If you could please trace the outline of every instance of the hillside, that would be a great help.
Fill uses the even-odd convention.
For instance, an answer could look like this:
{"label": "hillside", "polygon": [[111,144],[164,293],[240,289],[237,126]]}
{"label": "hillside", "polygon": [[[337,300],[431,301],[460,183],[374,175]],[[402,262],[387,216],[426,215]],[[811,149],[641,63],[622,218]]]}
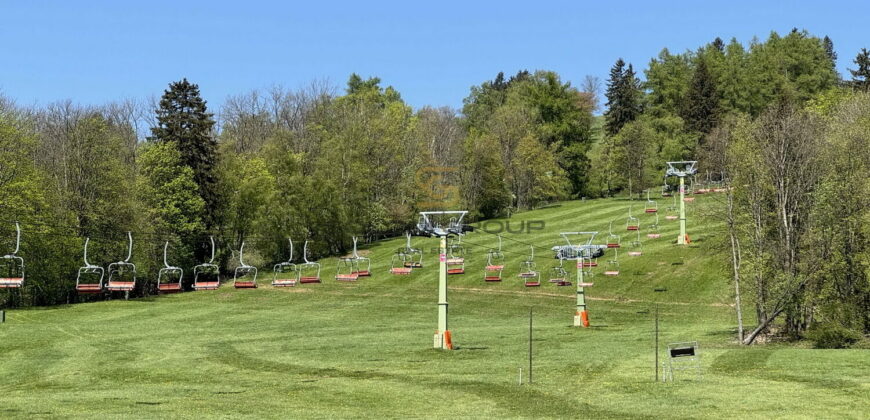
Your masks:
{"label": "hillside", "polygon": [[[599,230],[602,244],[610,221],[627,244],[625,223],[628,201],[618,199],[577,201],[516,215],[508,221],[513,232],[532,221],[543,221],[544,229],[504,235],[507,266],[501,284],[482,281],[487,248],[496,246],[496,236],[479,229],[462,240],[467,249],[466,275],[450,276],[450,325],[458,350],[448,352],[431,349],[436,320],[436,239],[413,238],[413,245],[426,251],[424,268],[408,276],[389,275],[390,256],[405,238],[379,242],[363,250],[372,260],[372,276],[351,284],[333,281],[336,259],[322,260],[324,283],[277,290],[269,286],[270,270],[263,268],[257,290],[234,290],[229,281],[217,290],[124,301],[120,300],[11,311],[0,330],[0,417],[69,416],[77,417],[116,416],[365,417],[455,416],[464,417],[725,417],[860,417],[870,401],[870,375],[866,350],[817,350],[774,344],[747,348],[734,344],[734,315],[721,226],[714,215],[715,197],[707,195],[690,206],[689,229],[693,245],[675,247],[678,223],[660,218],[662,238],[643,239],[643,256],[620,255],[620,276],[606,278],[597,267],[594,287],[587,289],[592,328],[572,328],[574,289],[545,283],[539,288],[525,288],[515,274],[531,243],[536,246],[537,264],[544,273],[557,261],[541,249],[561,244],[560,231]],[[653,313],[658,302],[662,343],[699,340],[703,373],[699,381],[688,374],[666,384],[653,382]],[[534,385],[517,385],[518,369],[527,367],[528,308],[534,310]],[[635,208],[645,226],[652,219]],[[659,200],[662,217],[668,202]],[[823,401],[826,412],[816,411]],[[484,226],[494,231],[496,222]]]}

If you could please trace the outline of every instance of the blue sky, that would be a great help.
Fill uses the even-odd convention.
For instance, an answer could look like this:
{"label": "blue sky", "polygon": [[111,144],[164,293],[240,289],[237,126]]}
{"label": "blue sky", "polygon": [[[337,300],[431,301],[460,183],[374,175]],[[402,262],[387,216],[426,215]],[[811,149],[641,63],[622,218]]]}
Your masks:
{"label": "blue sky", "polygon": [[605,79],[611,64],[620,56],[642,69],[664,46],[675,52],[695,48],[719,36],[728,41],[732,36],[746,43],[754,36],[765,39],[772,29],[784,34],[794,26],[833,39],[839,58],[838,68],[844,75],[861,46],[870,48],[867,25],[870,2],[748,1],[710,2],[699,1],[543,2],[398,1],[394,2],[164,1],[0,1],[0,92],[24,105],[43,104],[67,98],[82,104],[98,104],[120,98],[140,98],[160,94],[169,82],[185,77],[200,85],[203,95],[212,106],[220,105],[227,96],[277,84],[296,89],[315,79],[326,79],[342,87],[350,73],[380,77],[384,83],[395,86],[410,105],[460,106],[470,87],[494,77],[500,70],[510,74],[522,69],[549,69],[578,86],[587,73]]}

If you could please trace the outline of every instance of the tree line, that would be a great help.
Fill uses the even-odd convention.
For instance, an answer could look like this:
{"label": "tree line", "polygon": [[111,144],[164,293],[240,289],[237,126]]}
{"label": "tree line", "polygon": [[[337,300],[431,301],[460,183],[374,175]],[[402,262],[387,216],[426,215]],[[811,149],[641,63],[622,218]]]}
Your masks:
{"label": "tree line", "polygon": [[[81,106],[67,100],[42,107],[23,107],[0,95],[0,242],[11,249],[15,220],[24,226],[21,255],[28,261],[27,280],[21,293],[4,293],[1,298],[10,305],[42,305],[73,301],[76,268],[82,265],[83,241],[90,237],[89,260],[101,267],[126,257],[126,232],[134,232],[133,258],[141,280],[153,282],[162,263],[163,242],[169,241],[169,261],[187,269],[210,256],[210,235],[219,243],[217,260],[226,272],[237,266],[241,244],[246,241],[245,262],[263,267],[290,258],[287,236],[297,243],[294,259],[301,260],[302,241],[310,240],[309,259],[346,253],[354,235],[366,241],[397,235],[412,227],[420,210],[470,209],[472,219],[496,216],[576,195],[582,192],[586,149],[592,137],[593,94],[579,91],[550,71],[521,72],[507,79],[502,75],[473,88],[462,110],[427,107],[414,111],[395,89],[377,79],[351,75],[343,92],[327,83],[315,82],[296,91],[278,87],[231,96],[216,113],[209,109],[196,84],[184,79],[170,84],[159,99],[144,103],[125,101],[99,106]],[[136,291],[138,295],[152,292],[146,287]]]}
{"label": "tree line", "polygon": [[[870,163],[865,152],[870,141],[870,53],[864,48],[858,54],[846,80],[835,69],[836,53],[831,39],[795,29],[783,37],[773,32],[765,41],[753,40],[746,46],[734,39],[727,43],[718,38],[694,51],[674,54],[666,49],[650,61],[641,82],[630,64],[618,59],[611,71],[607,86],[604,136],[590,148],[589,195],[602,196],[621,194],[636,195],[644,190],[661,186],[666,161],[699,160],[699,180],[712,179],[731,185],[716,216],[726,221],[729,236],[722,238],[729,259],[736,303],[739,340],[750,345],[760,337],[778,335],[795,338],[836,331],[841,344],[870,332],[870,282],[868,278],[868,212],[865,180],[870,176]],[[742,312],[742,303],[754,308],[754,324]]]}

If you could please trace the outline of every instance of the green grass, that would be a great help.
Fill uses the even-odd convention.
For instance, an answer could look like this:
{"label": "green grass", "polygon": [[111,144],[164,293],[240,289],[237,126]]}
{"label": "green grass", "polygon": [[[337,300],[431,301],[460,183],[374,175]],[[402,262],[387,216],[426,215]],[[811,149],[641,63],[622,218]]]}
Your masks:
{"label": "green grass", "polygon": [[[349,285],[332,281],[335,259],[324,260],[324,284],[278,289],[270,288],[265,270],[258,290],[234,290],[229,284],[216,291],[12,311],[0,329],[0,417],[293,417],[496,417],[673,418],[719,417],[784,418],[866,418],[870,392],[867,350],[816,350],[788,345],[742,347],[734,343],[734,319],[728,274],[718,235],[722,235],[720,223],[689,220],[693,244],[684,248],[673,245],[678,225],[661,217],[662,239],[645,240],[643,257],[623,257],[620,277],[594,276],[595,286],[588,290],[592,328],[572,328],[573,289],[546,284],[536,289],[525,289],[515,275],[528,245],[505,239],[508,262],[504,283],[487,285],[482,279],[486,248],[496,244],[495,236],[480,232],[469,234],[464,241],[469,249],[467,275],[450,277],[450,325],[458,350],[442,351],[431,349],[436,320],[437,271],[433,252],[426,255],[426,267],[406,278],[387,274],[390,254],[403,240],[379,242],[367,249],[372,255],[374,276]],[[606,231],[608,220],[618,219],[614,230],[624,233],[626,200],[591,200],[514,215],[512,230],[522,221],[544,220],[545,230],[505,236],[546,247],[559,244],[558,231],[595,229]],[[703,376],[700,380],[685,377],[674,383],[653,383],[653,314],[656,301],[660,301],[662,343],[697,339],[701,343]],[[528,307],[535,309],[535,384],[517,386],[518,368],[527,366]],[[428,250],[438,245],[435,239],[414,238],[414,246]],[[541,253],[538,266],[546,270],[554,261]],[[697,205],[710,205],[712,198],[704,197]]]}

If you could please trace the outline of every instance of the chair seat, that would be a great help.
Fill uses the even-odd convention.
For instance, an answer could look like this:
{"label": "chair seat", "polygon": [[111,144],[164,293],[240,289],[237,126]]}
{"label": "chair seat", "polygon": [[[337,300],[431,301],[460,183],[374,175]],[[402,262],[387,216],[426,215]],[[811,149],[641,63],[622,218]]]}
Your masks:
{"label": "chair seat", "polygon": [[536,281],[537,282],[525,282],[525,287],[538,287],[542,284],[541,283]]}
{"label": "chair seat", "polygon": [[582,287],[591,287],[595,284],[594,283],[590,283],[582,282],[577,284],[579,285],[577,286]]}
{"label": "chair seat", "polygon": [[645,212],[648,213],[656,213],[657,211],[657,209],[646,209]]}
{"label": "chair seat", "polygon": [[319,277],[311,276],[303,276],[299,278],[299,283],[303,284],[316,283],[321,283],[321,279]]}
{"label": "chair seat", "polygon": [[359,278],[357,274],[339,274],[341,275],[336,275],[335,279],[338,281],[355,281]]}
{"label": "chair seat", "polygon": [[573,283],[569,281],[561,281],[557,283],[557,286],[572,286]]}
{"label": "chair seat", "polygon": [[651,233],[646,235],[648,236],[646,237],[654,239],[660,238],[661,235],[657,233]]}
{"label": "chair seat", "polygon": [[619,271],[611,270],[610,271],[606,271],[605,270],[604,275],[609,276],[617,276],[619,273]]}
{"label": "chair seat", "polygon": [[234,283],[234,287],[240,289],[257,288],[257,283],[253,281],[237,281],[235,282]]}
{"label": "chair seat", "polygon": [[24,278],[20,277],[14,278],[0,278],[0,288],[17,288],[23,285]]}
{"label": "chair seat", "polygon": [[499,282],[502,280],[501,277],[497,276],[485,276],[484,280],[487,282]]}
{"label": "chair seat", "polygon": [[486,267],[486,271],[499,271],[503,270],[504,266],[502,265],[489,265],[487,266]]}
{"label": "chair seat", "polygon": [[620,248],[620,244],[616,243],[608,243],[607,246],[607,248]]}
{"label": "chair seat", "polygon": [[98,293],[102,292],[102,284],[78,284],[76,287],[76,291],[79,293]]}
{"label": "chair seat", "polygon": [[135,282],[126,282],[114,281],[107,284],[106,289],[112,291],[132,291],[135,287]]}
{"label": "chair seat", "polygon": [[297,283],[296,279],[278,279],[274,281],[270,284],[274,287],[292,287],[297,285]]}
{"label": "chair seat", "polygon": [[630,231],[635,231],[639,230],[639,227],[637,226],[627,226],[627,230]]}
{"label": "chair seat", "polygon": [[366,270],[361,270],[363,271],[357,271],[353,273],[360,277],[367,277],[371,275],[370,271]]}
{"label": "chair seat", "polygon": [[630,256],[641,256],[642,254],[642,252],[640,251],[629,251],[628,254]]}
{"label": "chair seat", "polygon": [[193,285],[194,290],[216,290],[219,286],[219,282],[198,282]]}
{"label": "chair seat", "polygon": [[447,270],[447,274],[452,275],[460,274],[464,274],[464,269],[460,269],[462,268],[458,269],[449,269]]}
{"label": "chair seat", "polygon": [[393,268],[390,270],[391,274],[398,275],[407,275],[411,274],[412,270],[411,268],[403,267],[401,268]]}
{"label": "chair seat", "polygon": [[177,292],[182,290],[182,288],[181,284],[177,283],[161,283],[163,284],[158,284],[158,291],[163,292]]}

